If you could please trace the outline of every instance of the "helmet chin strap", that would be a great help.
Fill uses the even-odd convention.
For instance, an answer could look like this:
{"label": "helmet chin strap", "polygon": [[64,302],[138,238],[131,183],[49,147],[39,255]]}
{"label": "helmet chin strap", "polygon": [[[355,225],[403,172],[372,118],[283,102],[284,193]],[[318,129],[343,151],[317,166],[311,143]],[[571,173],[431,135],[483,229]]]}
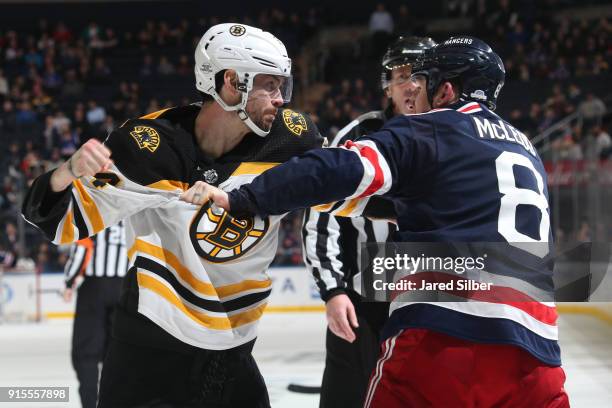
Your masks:
{"label": "helmet chin strap", "polygon": [[237,112],[239,118],[256,134],[261,137],[263,137],[267,136],[270,132],[269,130],[267,131],[264,130],[259,127],[252,121],[244,109],[238,109]]}
{"label": "helmet chin strap", "polygon": [[270,130],[266,131],[257,126],[250,118],[248,114],[245,109],[246,105],[248,101],[247,99],[248,93],[243,91],[241,98],[241,102],[235,105],[227,105],[225,102],[217,92],[213,92],[213,97],[225,111],[236,111],[239,118],[246,124],[248,128],[256,134],[261,137],[267,136],[270,132]]}

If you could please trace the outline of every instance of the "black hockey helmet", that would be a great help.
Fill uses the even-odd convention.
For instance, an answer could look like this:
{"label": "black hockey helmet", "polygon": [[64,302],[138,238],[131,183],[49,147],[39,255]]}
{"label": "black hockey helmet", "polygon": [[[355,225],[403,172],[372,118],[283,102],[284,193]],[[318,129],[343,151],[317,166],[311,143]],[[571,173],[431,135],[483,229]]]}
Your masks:
{"label": "black hockey helmet", "polygon": [[424,51],[436,45],[436,44],[430,37],[417,37],[413,36],[405,37],[400,37],[390,45],[383,57],[381,62],[382,68],[381,83],[383,91],[388,87],[391,77],[391,73],[393,69],[404,65],[413,64]]}
{"label": "black hockey helmet", "polygon": [[451,38],[424,52],[413,65],[413,75],[424,75],[427,80],[427,95],[431,104],[435,92],[443,81],[455,80],[460,87],[460,100],[467,101],[474,101],[484,103],[489,109],[494,110],[496,106],[496,101],[505,79],[505,69],[501,58],[483,41],[474,37],[465,36],[451,37]]}

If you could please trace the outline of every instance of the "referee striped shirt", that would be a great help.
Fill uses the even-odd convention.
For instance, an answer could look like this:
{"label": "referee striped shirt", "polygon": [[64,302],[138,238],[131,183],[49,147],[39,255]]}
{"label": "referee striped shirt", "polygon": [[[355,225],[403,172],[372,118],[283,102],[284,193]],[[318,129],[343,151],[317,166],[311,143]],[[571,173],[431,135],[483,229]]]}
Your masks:
{"label": "referee striped shirt", "polygon": [[[361,276],[360,269],[361,247],[363,243],[386,242],[390,240],[395,229],[394,225],[384,221],[373,221],[363,217],[338,217],[311,209],[306,209],[304,216],[304,221],[302,231],[303,253],[305,265],[314,277],[322,299],[326,301],[339,291],[351,290],[361,294]],[[386,120],[389,112],[373,111],[360,116],[338,132],[331,145],[336,146],[343,144],[346,140],[355,140],[362,136],[379,130]]]}
{"label": "referee striped shirt", "polygon": [[67,287],[73,287],[77,276],[84,276],[85,278],[96,277],[124,277],[127,271],[128,261],[124,227],[123,222],[119,223],[100,232],[95,236],[78,241],[71,246],[69,259],[65,267],[65,282]]}

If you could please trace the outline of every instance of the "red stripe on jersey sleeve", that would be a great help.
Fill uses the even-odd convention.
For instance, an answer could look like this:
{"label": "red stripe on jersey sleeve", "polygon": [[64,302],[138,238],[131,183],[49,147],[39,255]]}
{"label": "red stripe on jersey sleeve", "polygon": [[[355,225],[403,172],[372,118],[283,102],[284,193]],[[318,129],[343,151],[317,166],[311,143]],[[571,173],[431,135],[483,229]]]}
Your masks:
{"label": "red stripe on jersey sleeve", "polygon": [[478,109],[480,109],[480,105],[478,103],[474,103],[474,104],[467,105],[459,109],[458,111],[464,113],[472,111]]}
{"label": "red stripe on jersey sleeve", "polygon": [[373,148],[363,145],[358,144],[351,141],[347,141],[344,146],[348,149],[354,148],[358,149],[360,155],[371,163],[375,171],[375,174],[373,179],[369,186],[366,189],[358,198],[369,196],[375,193],[383,186],[384,182],[384,174],[382,169],[378,158],[378,154]]}

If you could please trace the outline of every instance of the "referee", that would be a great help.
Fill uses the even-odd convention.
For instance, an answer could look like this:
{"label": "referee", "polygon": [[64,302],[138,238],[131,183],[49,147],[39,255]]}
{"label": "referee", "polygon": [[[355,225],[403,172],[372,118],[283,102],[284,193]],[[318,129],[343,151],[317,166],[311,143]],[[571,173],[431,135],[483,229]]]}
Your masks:
{"label": "referee", "polygon": [[78,286],[72,341],[72,361],[79,383],[79,392],[83,408],[95,408],[97,401],[98,383],[100,364],[103,360],[111,333],[111,326],[114,309],[119,300],[122,280],[127,271],[128,259],[125,244],[125,230],[122,222],[102,231],[93,237],[80,240],[71,246],[69,259],[65,267],[65,284],[64,299],[70,302],[74,289]]}
{"label": "referee", "polygon": [[[388,303],[362,301],[361,282],[371,282],[372,276],[361,276],[359,265],[362,243],[390,242],[396,226],[384,221],[372,221],[364,217],[351,218],[335,216],[309,209],[306,210],[302,233],[305,264],[314,277],[322,299],[326,304],[328,327],[326,339],[326,360],[321,389],[320,408],[362,408],[370,377],[379,356],[379,344],[380,332],[388,317]],[[421,37],[400,38],[392,44],[383,57],[381,82],[382,88],[390,102],[387,109],[365,113],[340,130],[332,142],[332,146],[341,145],[348,140],[356,140],[360,137],[379,130],[386,121],[397,115],[414,113],[414,95],[411,87],[407,86],[412,72],[411,65],[423,51],[435,45],[432,39]],[[374,198],[366,206],[366,213],[395,214],[388,201]],[[339,208],[338,203],[331,208]],[[386,216],[379,218],[395,218]]]}

